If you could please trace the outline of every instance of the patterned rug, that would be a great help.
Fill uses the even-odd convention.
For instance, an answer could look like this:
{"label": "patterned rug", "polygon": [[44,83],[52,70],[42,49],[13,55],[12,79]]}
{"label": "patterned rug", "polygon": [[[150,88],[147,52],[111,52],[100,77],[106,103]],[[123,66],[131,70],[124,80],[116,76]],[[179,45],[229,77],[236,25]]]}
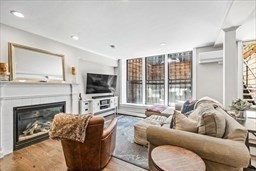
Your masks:
{"label": "patterned rug", "polygon": [[143,118],[121,115],[118,117],[116,141],[116,147],[113,156],[117,158],[135,165],[143,168],[148,169],[147,148],[147,147],[142,146],[135,143],[134,143],[133,139],[134,135],[134,124]]}

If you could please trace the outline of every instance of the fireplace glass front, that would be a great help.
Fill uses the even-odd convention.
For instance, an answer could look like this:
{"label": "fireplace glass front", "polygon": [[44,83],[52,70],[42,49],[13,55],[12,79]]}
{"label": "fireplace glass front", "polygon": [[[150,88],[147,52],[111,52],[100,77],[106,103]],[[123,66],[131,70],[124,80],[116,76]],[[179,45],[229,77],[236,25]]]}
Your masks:
{"label": "fireplace glass front", "polygon": [[32,144],[48,138],[49,137],[48,133],[50,128],[51,123],[55,115],[59,113],[64,113],[65,111],[65,102],[56,102],[58,103],[53,103],[36,105],[17,107],[14,108],[14,150],[16,150]]}

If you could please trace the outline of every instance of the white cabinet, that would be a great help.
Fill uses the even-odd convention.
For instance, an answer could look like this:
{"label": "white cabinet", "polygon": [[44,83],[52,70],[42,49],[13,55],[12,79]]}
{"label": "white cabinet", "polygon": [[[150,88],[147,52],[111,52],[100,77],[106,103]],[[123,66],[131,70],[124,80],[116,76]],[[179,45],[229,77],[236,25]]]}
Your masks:
{"label": "white cabinet", "polygon": [[118,102],[118,97],[116,96],[112,97],[108,97],[92,99],[82,100],[80,102],[80,113],[83,114],[91,113],[95,115],[99,115],[104,116],[115,113],[117,112]]}
{"label": "white cabinet", "polygon": [[93,108],[91,107],[92,105],[92,101],[88,100],[80,100],[79,103],[79,113],[82,114],[87,114],[93,112],[89,109]]}

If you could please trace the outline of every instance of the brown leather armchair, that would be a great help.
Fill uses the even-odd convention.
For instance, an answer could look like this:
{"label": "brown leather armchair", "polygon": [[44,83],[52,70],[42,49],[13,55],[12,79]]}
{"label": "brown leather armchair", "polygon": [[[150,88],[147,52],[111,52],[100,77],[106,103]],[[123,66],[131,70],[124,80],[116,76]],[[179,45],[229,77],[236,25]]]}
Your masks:
{"label": "brown leather armchair", "polygon": [[116,131],[117,119],[115,118],[113,119],[108,127],[104,129],[104,118],[99,116],[95,116],[90,119],[86,132],[86,138],[84,143],[76,142],[77,141],[63,140],[61,141],[68,170],[88,170],[92,171],[95,170],[99,170],[103,168],[107,165],[111,158],[111,156],[115,148],[116,140]]}

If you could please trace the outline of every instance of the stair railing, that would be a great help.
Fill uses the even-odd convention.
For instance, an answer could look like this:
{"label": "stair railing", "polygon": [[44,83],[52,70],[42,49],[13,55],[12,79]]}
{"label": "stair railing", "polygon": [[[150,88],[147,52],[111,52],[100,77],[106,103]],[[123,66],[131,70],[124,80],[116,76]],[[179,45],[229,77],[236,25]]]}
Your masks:
{"label": "stair railing", "polygon": [[[248,64],[245,60],[243,60],[246,67],[245,73],[246,71],[245,75],[245,79],[244,83],[246,86],[246,88],[253,99],[256,101],[255,97],[254,96],[249,87],[249,71],[250,73],[254,78],[256,81],[256,75],[252,70]],[[252,87],[256,89],[256,85],[255,87]]]}
{"label": "stair railing", "polygon": [[246,84],[248,87],[248,71],[250,71],[250,72],[254,77],[256,80],[256,75],[255,74],[251,69],[246,61],[244,59],[244,63],[246,66]]}

